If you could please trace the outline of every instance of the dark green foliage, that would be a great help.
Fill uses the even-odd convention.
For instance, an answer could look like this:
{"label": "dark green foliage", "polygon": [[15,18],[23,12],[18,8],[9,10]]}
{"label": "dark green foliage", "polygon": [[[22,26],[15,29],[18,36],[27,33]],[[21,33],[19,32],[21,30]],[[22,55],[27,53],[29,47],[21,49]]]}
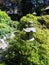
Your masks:
{"label": "dark green foliage", "polygon": [[[11,64],[11,65],[46,65],[46,64],[49,65],[49,57],[48,56],[49,56],[49,44],[46,42],[48,40],[45,38],[46,37],[46,35],[44,36],[44,33],[41,33],[41,31],[39,31],[40,33],[34,35],[36,35],[36,37],[34,41],[30,41],[28,40],[28,41],[26,41],[22,39],[21,35],[23,36],[24,34],[22,35],[22,32],[20,30],[21,34],[19,33],[18,35],[16,35],[16,37],[14,39],[9,40],[9,43],[10,43],[9,53],[6,55],[6,63],[7,63],[7,65],[10,65]],[[40,37],[37,37],[37,36],[42,35]],[[44,37],[43,36],[44,36]],[[38,39],[38,40],[37,40]],[[43,39],[43,40],[42,40]]]}
{"label": "dark green foliage", "polygon": [[[23,39],[19,39],[19,37],[17,38],[17,37],[15,38],[12,40],[10,42],[9,54],[6,56],[6,63],[10,63],[8,64],[7,65],[11,64],[12,65],[16,64],[14,65],[18,64],[16,65],[22,65],[20,64],[25,65],[29,65],[38,64],[39,59],[37,58],[40,58],[36,55],[39,55],[35,53],[38,53],[38,50],[36,50],[36,46],[37,45],[33,46],[35,43],[40,44],[36,41],[30,42],[22,40]],[[34,53],[34,54],[33,55],[33,53]]]}

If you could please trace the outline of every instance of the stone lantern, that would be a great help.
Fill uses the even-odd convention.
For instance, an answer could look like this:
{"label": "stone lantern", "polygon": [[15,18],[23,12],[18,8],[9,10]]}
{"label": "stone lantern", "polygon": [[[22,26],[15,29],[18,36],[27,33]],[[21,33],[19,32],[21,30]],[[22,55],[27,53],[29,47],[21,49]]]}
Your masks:
{"label": "stone lantern", "polygon": [[32,21],[29,21],[28,26],[27,28],[23,28],[23,32],[24,30],[28,35],[28,40],[31,41],[35,40],[33,36],[33,33],[36,32],[37,32],[35,28],[34,28],[32,24],[33,24]]}

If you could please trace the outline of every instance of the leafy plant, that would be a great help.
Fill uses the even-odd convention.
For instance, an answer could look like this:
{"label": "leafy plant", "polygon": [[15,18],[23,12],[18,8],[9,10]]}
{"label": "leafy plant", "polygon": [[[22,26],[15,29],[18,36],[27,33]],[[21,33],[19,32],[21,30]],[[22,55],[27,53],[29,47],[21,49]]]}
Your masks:
{"label": "leafy plant", "polygon": [[10,18],[5,12],[1,11],[0,12],[0,36],[10,33],[16,30],[17,25],[15,23],[15,27],[14,28],[14,23],[13,22]]}
{"label": "leafy plant", "polygon": [[[43,35],[44,33],[43,31],[40,30],[39,32],[41,33],[38,33],[38,35],[40,34],[41,35],[41,37],[38,37],[36,33],[34,37],[36,39],[34,41],[30,41],[28,40],[27,42],[26,40],[23,40],[21,36],[22,34],[21,30],[19,34],[16,34],[16,37],[12,39],[9,40],[9,43],[10,43],[9,51],[8,51],[9,53],[6,55],[6,60],[5,62],[7,65],[10,65],[11,64],[11,65],[46,65],[46,64],[49,65],[49,57],[48,56],[49,56],[49,44],[47,42],[46,36]],[[37,40],[37,37],[39,40]],[[25,35],[23,34],[23,35]],[[36,36],[36,37],[35,36]],[[40,39],[41,38],[41,39]],[[43,38],[44,38],[44,39]],[[43,40],[42,39],[43,39]]]}
{"label": "leafy plant", "polygon": [[27,14],[27,15],[22,17],[20,20],[20,22],[18,26],[18,29],[21,30],[24,28],[28,27],[31,22],[34,27],[36,23],[37,24],[38,24],[37,17],[31,14]]}
{"label": "leafy plant", "polygon": [[38,21],[43,25],[44,24],[48,29],[49,27],[49,15],[45,15],[38,17]]}
{"label": "leafy plant", "polygon": [[[6,65],[49,65],[49,28],[47,28],[48,23],[47,23],[49,19],[48,16],[47,18],[45,14],[45,16],[37,17],[31,14],[27,14],[27,15],[21,18],[19,22],[14,21],[14,23],[10,18],[10,22],[8,18],[8,20],[7,22],[5,17],[5,21],[1,20],[2,18],[1,16],[0,21],[1,19],[0,24],[0,35],[7,34],[11,32],[16,30],[18,32],[14,35],[16,36],[13,38],[8,39],[9,44],[8,53],[9,54],[6,53],[4,54],[6,59],[5,62]],[[24,33],[23,28],[27,28],[28,27],[35,27],[37,31],[36,32],[32,32],[33,38],[34,36],[34,40],[33,41],[29,41],[28,39],[29,35],[25,32]],[[30,24],[31,22],[31,26],[29,26]],[[3,18],[4,20],[4,15]],[[44,27],[45,25],[45,29]]]}

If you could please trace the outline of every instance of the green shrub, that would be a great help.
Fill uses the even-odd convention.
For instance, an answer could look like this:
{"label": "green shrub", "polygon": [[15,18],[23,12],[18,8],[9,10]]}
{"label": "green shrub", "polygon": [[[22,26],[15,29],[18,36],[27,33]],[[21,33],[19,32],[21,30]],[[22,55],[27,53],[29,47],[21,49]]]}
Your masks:
{"label": "green shrub", "polygon": [[10,18],[5,12],[1,11],[0,12],[0,36],[2,36],[6,34],[10,33],[16,30],[17,25],[15,24],[16,27],[14,27],[14,23],[13,22]]}
{"label": "green shrub", "polygon": [[[43,23],[47,21],[47,20],[43,19],[46,17],[41,16],[43,17],[41,20],[41,17],[37,17],[30,14],[27,14],[27,15],[21,18],[19,23],[15,21],[13,22],[11,26],[9,24],[1,22],[0,23],[0,30],[2,31],[0,31],[2,34],[11,32],[12,31],[16,29],[18,30],[17,33],[14,38],[8,40],[9,44],[8,54],[6,53],[4,54],[6,59],[5,61],[6,65],[49,65],[49,29],[45,27],[46,28],[43,28],[45,24],[47,27],[46,23]],[[26,31],[25,33],[22,29],[30,26],[29,25],[29,24],[31,20],[31,24],[34,25],[32,26],[36,28],[37,32],[32,32],[33,36],[35,40],[31,41],[30,42],[27,38],[30,36],[27,34],[26,35]],[[39,20],[40,23],[38,23]],[[38,22],[37,20],[38,18]],[[4,21],[6,22],[6,20]],[[10,21],[9,23],[11,23]]]}
{"label": "green shrub", "polygon": [[36,40],[41,43],[43,44],[44,43],[48,43],[48,42],[49,38],[48,40],[49,36],[49,33],[48,34],[47,31],[49,32],[49,31],[49,30],[44,30],[39,29],[38,32],[37,32],[33,34]]}
{"label": "green shrub", "polygon": [[30,24],[31,22],[34,27],[36,23],[37,24],[38,24],[37,17],[31,14],[27,14],[27,15],[22,17],[20,20],[18,27],[18,29],[23,30],[21,29],[25,28],[29,26],[29,22]]}
{"label": "green shrub", "polygon": [[9,54],[6,55],[6,64],[9,65],[47,65],[45,64],[49,65],[49,57],[48,59],[49,53],[49,47],[45,44],[40,44],[39,42],[35,41],[30,42],[22,40],[23,39],[14,39],[10,41],[10,43]]}
{"label": "green shrub", "polygon": [[0,36],[10,33],[14,31],[14,28],[12,28],[8,26],[5,28],[0,28]]}
{"label": "green shrub", "polygon": [[[27,41],[23,41],[24,40],[18,39],[17,40],[15,39],[15,41],[14,41],[14,38],[13,41],[12,40],[10,42],[9,54],[6,56],[6,63],[7,63],[7,65],[10,65],[11,64],[11,65],[33,65],[33,64],[38,64],[39,59],[38,59],[39,57],[37,56],[38,54],[36,54],[38,52],[38,50],[36,51],[36,48],[34,49],[34,46],[33,49],[32,48],[31,46],[32,46],[33,41],[31,44],[28,42]],[[35,51],[34,50],[35,50]],[[35,52],[36,51],[36,52]]]}
{"label": "green shrub", "polygon": [[12,24],[12,20],[10,18],[5,12],[1,11],[0,12],[0,23],[7,23],[5,24],[11,25]]}
{"label": "green shrub", "polygon": [[[33,35],[35,39],[34,41],[25,40],[23,39],[29,37],[27,36],[25,37],[25,35],[26,33],[22,31],[18,31],[20,32],[17,34],[16,33],[16,37],[12,39],[9,40],[10,47],[9,48],[9,52],[6,56],[6,61],[4,62],[8,65],[49,65],[49,41],[48,43],[49,39],[49,34],[47,29],[43,31],[44,30],[39,29],[37,32],[33,33]],[[24,38],[22,38],[23,36]],[[48,33],[48,34],[47,35],[47,33]]]}
{"label": "green shrub", "polygon": [[49,15],[45,15],[38,17],[38,21],[43,25],[43,24],[47,27],[49,28]]}
{"label": "green shrub", "polygon": [[18,27],[19,21],[13,21],[13,25],[12,23],[13,27],[17,29]]}
{"label": "green shrub", "polygon": [[33,23],[37,23],[37,17],[31,14],[27,14],[26,16],[29,20],[29,17],[31,21],[32,19]]}

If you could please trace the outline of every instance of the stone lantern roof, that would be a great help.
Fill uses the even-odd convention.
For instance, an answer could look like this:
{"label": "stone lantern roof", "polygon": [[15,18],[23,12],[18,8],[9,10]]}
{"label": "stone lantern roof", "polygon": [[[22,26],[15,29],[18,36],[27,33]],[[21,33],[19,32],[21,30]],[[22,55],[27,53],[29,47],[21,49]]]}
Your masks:
{"label": "stone lantern roof", "polygon": [[22,29],[26,32],[36,32],[36,29],[33,27],[29,27],[28,28],[24,28]]}

